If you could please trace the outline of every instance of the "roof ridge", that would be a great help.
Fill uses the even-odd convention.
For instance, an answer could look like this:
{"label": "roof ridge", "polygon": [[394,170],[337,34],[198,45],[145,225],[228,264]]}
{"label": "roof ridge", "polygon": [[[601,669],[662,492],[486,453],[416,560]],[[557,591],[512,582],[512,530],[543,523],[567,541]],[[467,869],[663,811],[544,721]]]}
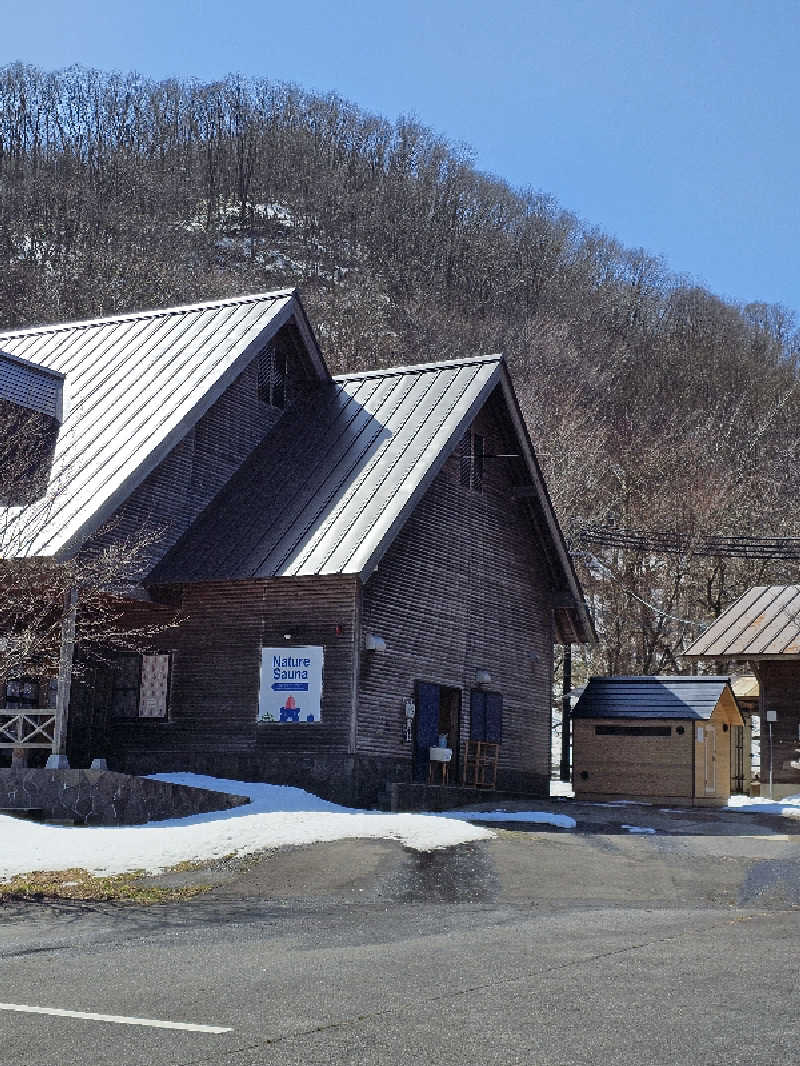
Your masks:
{"label": "roof ridge", "polygon": [[342,382],[352,380],[362,380],[374,377],[384,377],[410,373],[419,373],[448,368],[487,364],[488,363],[505,363],[505,356],[501,353],[486,355],[416,364],[404,365],[395,367],[349,372],[333,376],[333,381]]}
{"label": "roof ridge", "polygon": [[294,295],[298,289],[290,288],[235,297],[219,298],[197,303],[157,309],[116,314],[90,319],[44,325],[8,331],[0,331],[0,343],[5,339],[15,339],[21,337],[56,333],[61,331],[93,328],[109,324],[147,319],[155,319],[224,307],[277,299]]}
{"label": "roof ridge", "polygon": [[602,682],[617,682],[621,681],[630,682],[695,682],[717,682],[729,680],[729,675],[702,675],[692,674],[690,675],[612,675],[608,676],[598,675],[590,677],[589,681]]}

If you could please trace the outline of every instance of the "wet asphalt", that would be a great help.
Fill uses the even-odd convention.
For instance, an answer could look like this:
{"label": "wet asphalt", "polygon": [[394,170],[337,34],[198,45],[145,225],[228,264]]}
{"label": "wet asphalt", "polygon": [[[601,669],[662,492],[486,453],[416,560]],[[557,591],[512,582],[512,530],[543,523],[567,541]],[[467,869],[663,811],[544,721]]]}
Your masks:
{"label": "wet asphalt", "polygon": [[[151,907],[100,904],[10,903],[0,909],[0,1001],[139,1018],[216,1024],[232,1031],[212,1034],[0,1011],[0,1065],[96,1064],[365,1064],[577,1064],[768,1063],[796,1061],[799,1001],[795,991],[800,923],[800,837],[796,821],[775,816],[639,807],[598,807],[551,800],[549,808],[577,819],[573,831],[503,825],[494,840],[418,854],[390,841],[346,841],[274,851],[174,877],[203,878],[210,892],[188,903]],[[632,834],[624,825],[655,828],[652,834]]]}

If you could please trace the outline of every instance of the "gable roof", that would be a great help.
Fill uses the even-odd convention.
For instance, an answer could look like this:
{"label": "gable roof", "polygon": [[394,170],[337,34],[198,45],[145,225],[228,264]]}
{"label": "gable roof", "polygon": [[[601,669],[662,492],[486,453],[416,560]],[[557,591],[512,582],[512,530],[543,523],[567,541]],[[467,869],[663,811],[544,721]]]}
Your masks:
{"label": "gable roof", "polygon": [[[24,537],[26,555],[67,556],[79,548],[86,536],[101,525],[196,423],[283,324],[293,318],[305,340],[311,362],[321,379],[330,378],[294,289],[80,322],[0,333],[0,352],[7,366],[25,364],[63,375],[63,420],[53,460],[49,497],[37,513],[45,516],[31,543]],[[29,515],[25,510],[0,508],[0,522],[23,524]]]}
{"label": "gable roof", "polygon": [[720,676],[614,676],[610,677],[592,677],[572,712],[572,718],[666,718],[706,720],[710,718],[726,689],[730,689],[729,678]]}
{"label": "gable roof", "polygon": [[724,658],[756,660],[773,657],[800,658],[800,585],[758,586],[750,589],[728,608],[720,616],[685,652],[687,658]]}
{"label": "gable roof", "polygon": [[[148,584],[175,581],[342,574],[369,576],[492,392],[499,386],[514,395],[503,357],[491,356],[344,375],[321,387],[285,415],[266,440],[253,453],[186,534],[149,575]],[[588,613],[527,435],[517,427],[518,441],[535,487],[537,505],[545,516],[544,536],[548,539],[565,597],[559,608],[569,613],[575,641],[595,640]],[[561,631],[568,629],[567,619],[561,618]]]}

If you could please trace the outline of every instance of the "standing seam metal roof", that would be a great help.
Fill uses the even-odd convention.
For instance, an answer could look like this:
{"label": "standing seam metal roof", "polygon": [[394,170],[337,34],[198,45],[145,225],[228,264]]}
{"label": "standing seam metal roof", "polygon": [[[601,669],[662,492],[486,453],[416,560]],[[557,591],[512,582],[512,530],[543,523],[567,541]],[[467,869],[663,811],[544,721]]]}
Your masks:
{"label": "standing seam metal roof", "polygon": [[149,577],[151,581],[188,580],[369,572],[500,379],[502,356],[489,357],[342,376],[317,391],[288,413],[196,523]]}
{"label": "standing seam metal roof", "polygon": [[[256,351],[289,315],[291,305],[300,308],[291,290],[168,309],[0,334],[0,352],[64,375],[64,418],[53,461],[50,493],[54,502],[47,510],[48,519],[27,554],[36,555],[66,554],[79,545],[86,533],[102,523],[194,424],[254,356]],[[12,508],[0,517],[12,524],[26,516]]]}
{"label": "standing seam metal roof", "polygon": [[612,677],[592,677],[572,712],[572,718],[672,718],[709,719],[729,682],[726,676],[616,676]]}
{"label": "standing seam metal roof", "polygon": [[758,586],[750,589],[737,600],[690,646],[685,655],[691,658],[721,658],[756,659],[760,657],[782,655],[800,657],[800,584],[775,586]]}

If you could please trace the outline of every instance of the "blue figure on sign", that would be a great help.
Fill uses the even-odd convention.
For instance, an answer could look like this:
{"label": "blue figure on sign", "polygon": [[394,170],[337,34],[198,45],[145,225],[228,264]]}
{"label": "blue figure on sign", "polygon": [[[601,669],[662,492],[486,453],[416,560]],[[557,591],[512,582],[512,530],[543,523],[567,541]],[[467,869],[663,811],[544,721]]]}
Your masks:
{"label": "blue figure on sign", "polygon": [[291,695],[287,696],[285,707],[280,708],[280,722],[299,722],[300,709],[296,705],[295,698]]}

